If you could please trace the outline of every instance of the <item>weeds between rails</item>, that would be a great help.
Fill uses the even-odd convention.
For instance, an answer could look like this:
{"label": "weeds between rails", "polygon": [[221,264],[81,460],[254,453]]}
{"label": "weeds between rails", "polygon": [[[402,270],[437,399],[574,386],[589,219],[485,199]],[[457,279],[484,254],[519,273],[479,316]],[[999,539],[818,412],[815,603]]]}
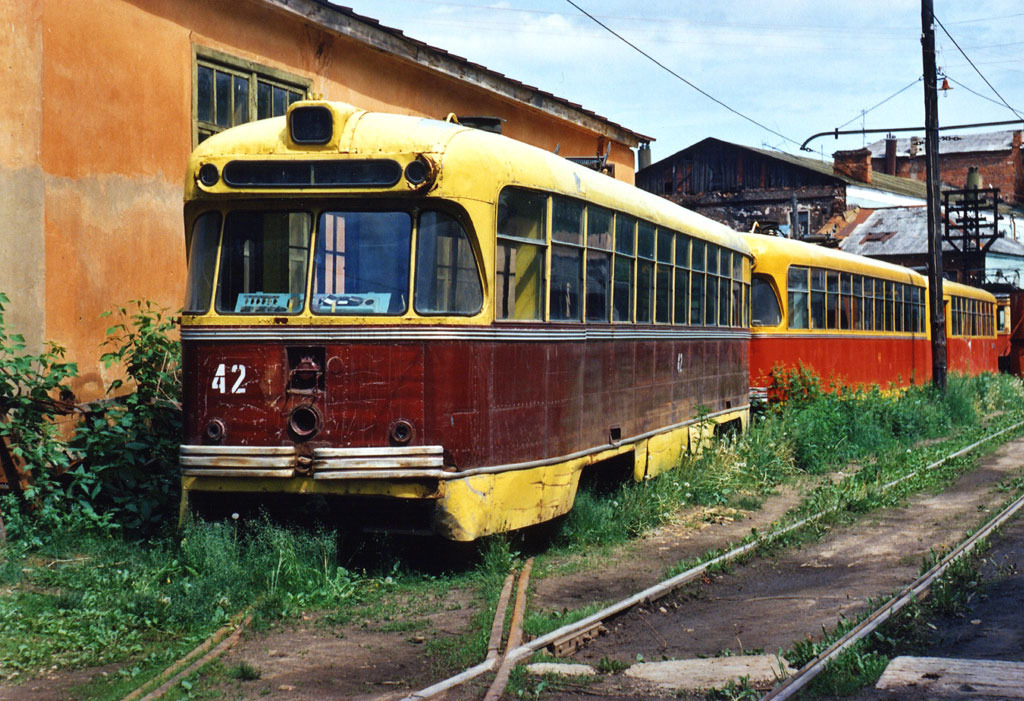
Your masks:
{"label": "weeds between rails", "polygon": [[[32,532],[33,525],[10,510],[18,535],[0,553],[0,672],[14,682],[52,667],[84,667],[120,661],[121,670],[81,690],[90,696],[115,697],[156,673],[239,610],[257,604],[257,625],[266,626],[304,611],[318,610],[326,626],[358,621],[384,631],[401,619],[429,634],[425,616],[454,605],[449,592],[462,589],[478,610],[468,632],[461,636],[436,636],[425,645],[441,671],[482,659],[498,589],[525,543],[513,536],[494,537],[477,546],[475,566],[454,574],[433,575],[392,554],[389,541],[358,543],[366,557],[360,566],[357,551],[339,547],[336,532],[295,530],[260,521],[246,526],[233,523],[190,524],[182,540],[167,532],[140,541],[81,522],[47,535]],[[752,504],[794,474],[821,472],[854,459],[874,467],[894,455],[904,455],[907,441],[940,435],[955,427],[976,426],[980,416],[1012,410],[1022,397],[1020,383],[1006,377],[951,378],[951,391],[939,396],[929,388],[912,388],[899,396],[872,390],[835,394],[812,392],[760,414],[746,434],[723,439],[703,454],[686,458],[678,470],[651,481],[598,491],[581,490],[575,510],[556,527],[547,552],[564,556],[624,541],[672,519],[682,505]],[[537,636],[587,613],[531,613],[526,622],[526,632]],[[811,445],[825,446],[831,461],[808,449]],[[844,422],[870,434],[871,440],[861,440]]]}

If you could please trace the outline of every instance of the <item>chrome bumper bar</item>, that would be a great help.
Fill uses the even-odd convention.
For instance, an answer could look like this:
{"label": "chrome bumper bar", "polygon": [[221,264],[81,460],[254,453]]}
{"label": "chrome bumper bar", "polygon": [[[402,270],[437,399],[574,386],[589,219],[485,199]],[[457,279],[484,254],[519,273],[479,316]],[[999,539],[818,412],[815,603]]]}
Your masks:
{"label": "chrome bumper bar", "polygon": [[[181,445],[179,459],[183,477],[270,477],[289,478],[298,475],[299,456],[293,446],[227,446]],[[410,446],[406,447],[343,448],[314,448],[311,462],[312,474],[315,479],[346,479],[358,470],[360,476],[374,476],[377,471],[404,470],[441,470],[443,466],[443,446]]]}

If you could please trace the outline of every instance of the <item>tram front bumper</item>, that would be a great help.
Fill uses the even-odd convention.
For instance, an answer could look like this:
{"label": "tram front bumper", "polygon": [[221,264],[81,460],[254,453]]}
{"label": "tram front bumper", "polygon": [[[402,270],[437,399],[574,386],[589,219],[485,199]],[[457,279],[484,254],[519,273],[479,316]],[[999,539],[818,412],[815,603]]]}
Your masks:
{"label": "tram front bumper", "polygon": [[378,447],[366,448],[315,448],[311,459],[300,457],[294,446],[231,446],[181,445],[179,460],[183,477],[279,478],[308,477],[318,480],[377,478],[391,479],[405,477],[440,477],[448,474],[443,468],[443,446]]}

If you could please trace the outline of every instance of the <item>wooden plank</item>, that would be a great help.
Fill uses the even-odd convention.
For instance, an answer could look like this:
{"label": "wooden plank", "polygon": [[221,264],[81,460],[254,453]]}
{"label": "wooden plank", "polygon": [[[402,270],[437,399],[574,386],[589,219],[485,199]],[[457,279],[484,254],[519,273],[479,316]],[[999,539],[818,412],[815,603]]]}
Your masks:
{"label": "wooden plank", "polygon": [[901,656],[892,660],[876,685],[878,690],[913,692],[917,695],[924,694],[928,696],[965,698],[986,697],[996,697],[1008,699],[1024,699],[1024,662]]}

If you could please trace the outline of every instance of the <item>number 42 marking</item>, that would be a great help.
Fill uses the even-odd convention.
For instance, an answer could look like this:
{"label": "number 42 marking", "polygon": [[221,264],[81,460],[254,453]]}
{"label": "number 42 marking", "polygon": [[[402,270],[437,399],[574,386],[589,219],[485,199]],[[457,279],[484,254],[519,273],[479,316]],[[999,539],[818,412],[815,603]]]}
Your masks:
{"label": "number 42 marking", "polygon": [[[245,393],[245,388],[242,384],[246,376],[246,365],[235,364],[231,366],[230,372],[237,376],[234,382],[231,386],[230,393],[235,394]],[[222,394],[227,393],[226,385],[227,375],[227,369],[224,363],[218,365],[213,378],[212,384],[212,388]]]}

